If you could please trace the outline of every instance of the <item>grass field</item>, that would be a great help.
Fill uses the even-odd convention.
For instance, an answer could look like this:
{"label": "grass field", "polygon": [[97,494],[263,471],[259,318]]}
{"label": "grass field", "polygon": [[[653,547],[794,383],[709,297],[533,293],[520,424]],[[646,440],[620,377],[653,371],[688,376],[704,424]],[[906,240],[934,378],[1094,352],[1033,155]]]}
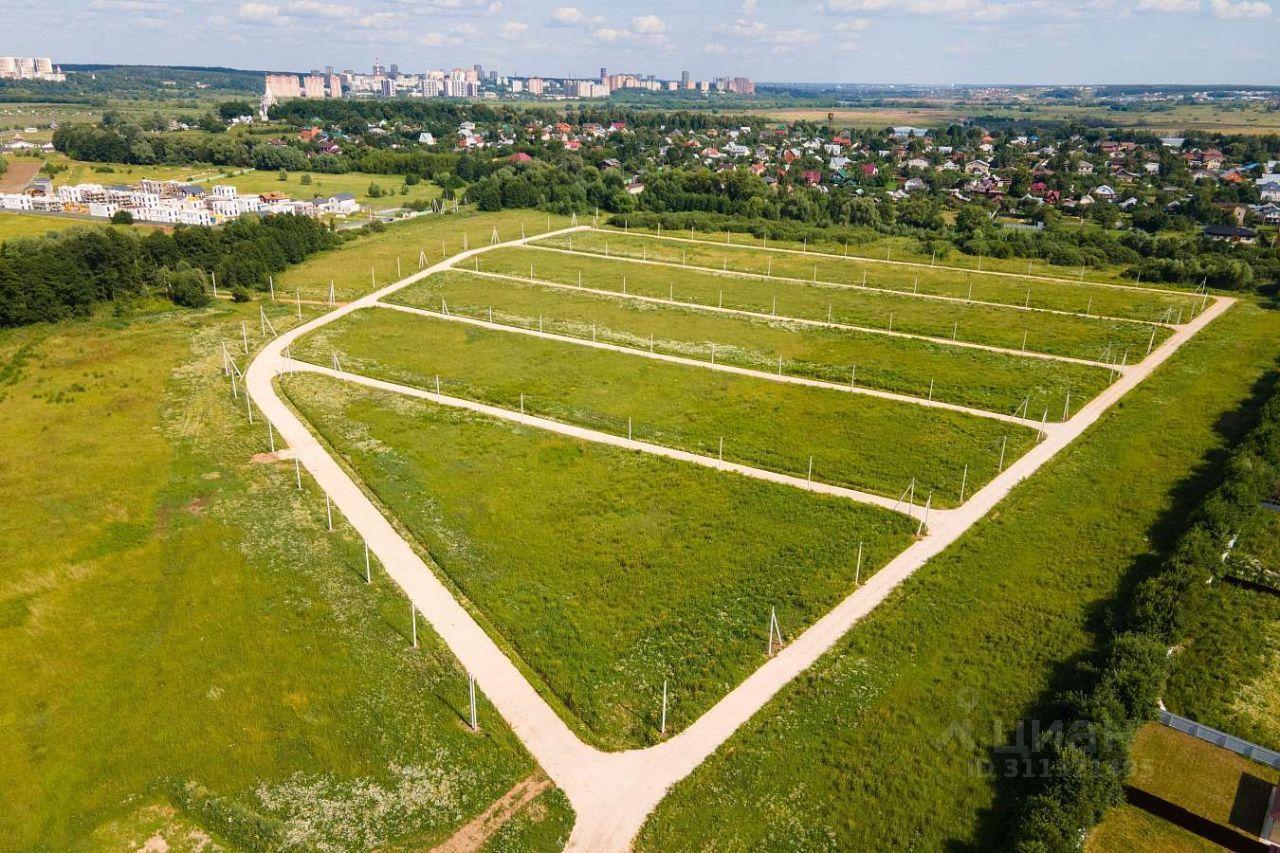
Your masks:
{"label": "grass field", "polygon": [[630,418],[633,438],[715,457],[723,437],[723,459],[805,477],[811,457],[813,479],[897,498],[915,477],[917,503],[932,492],[934,507],[955,505],[966,464],[969,495],[995,475],[1006,435],[1005,466],[1021,455],[1035,440],[1031,429],[969,415],[825,389],[778,383],[498,331],[492,331],[385,309],[369,309],[346,317],[303,338],[295,347],[295,357],[326,365],[336,351],[345,370],[431,390],[438,375],[443,393],[517,410],[523,394],[525,412],[626,437]]}
{"label": "grass field", "polygon": [[814,620],[854,589],[857,543],[865,541],[864,573],[880,566],[906,545],[914,528],[910,519],[881,510],[636,453],[591,444],[305,373],[284,381],[289,398],[405,526],[433,559],[596,742],[615,749],[657,741],[662,680],[672,683],[668,731],[681,730],[762,661],[771,606],[789,633]]}
{"label": "grass field", "polygon": [[[132,184],[146,178],[165,180],[173,179],[200,184],[208,188],[216,184],[231,184],[247,195],[268,192],[280,192],[291,198],[304,199],[346,192],[353,193],[359,203],[378,209],[399,207],[416,200],[430,200],[440,196],[440,188],[426,180],[408,188],[406,195],[398,192],[404,185],[404,175],[358,173],[335,174],[287,172],[284,182],[279,179],[278,172],[207,165],[138,165],[76,161],[59,154],[52,154],[45,159],[66,169],[54,177],[55,186],[83,183]],[[368,190],[375,183],[389,194],[376,198],[369,195]],[[304,184],[301,177],[310,174],[310,184]]]}
{"label": "grass field", "polygon": [[28,237],[39,237],[53,231],[63,231],[74,227],[91,228],[107,227],[128,229],[135,228],[150,230],[159,227],[140,223],[130,226],[110,225],[104,221],[96,221],[65,217],[26,213],[0,212],[0,244],[6,240]]}
{"label": "grass field", "polygon": [[1104,612],[1133,573],[1148,565],[1180,534],[1182,514],[1199,501],[1227,447],[1251,426],[1253,384],[1274,367],[1274,340],[1280,332],[1280,315],[1245,303],[1208,327],[1148,380],[945,553],[931,561],[806,674],[790,685],[660,804],[639,841],[643,850],[801,848],[810,849],[995,848],[1005,836],[1009,802],[983,764],[1019,719],[1042,718],[1045,699],[1072,683],[1074,664],[1108,629]]}
{"label": "grass field", "polygon": [[[317,196],[327,196],[345,192],[353,193],[360,204],[379,209],[401,207],[413,201],[428,201],[440,197],[441,191],[435,184],[425,181],[407,188],[408,192],[401,195],[400,190],[404,185],[404,176],[362,173],[333,174],[288,172],[285,180],[281,182],[277,172],[251,170],[236,171],[221,179],[209,183],[232,184],[241,192],[247,194],[259,194],[272,191],[281,192],[292,198],[307,199]],[[371,184],[377,184],[387,195],[376,197],[369,195]],[[302,182],[304,173],[310,175],[310,185]]]}
{"label": "grass field", "polygon": [[889,107],[837,107],[828,109],[819,107],[787,107],[752,109],[744,112],[777,121],[805,121],[825,123],[831,113],[836,127],[878,129],[898,125],[939,128],[977,116],[991,116],[1043,122],[1100,121],[1109,127],[1142,129],[1157,133],[1178,133],[1190,130],[1235,134],[1272,134],[1280,131],[1280,117],[1276,112],[1255,106],[1233,109],[1211,104],[1185,104],[1166,110],[1114,111],[1104,106],[1033,104],[1022,105],[939,100],[919,106]]}
{"label": "grass field", "polygon": [[458,213],[431,214],[388,225],[383,232],[367,236],[332,251],[315,255],[276,278],[278,294],[292,296],[300,290],[303,299],[324,299],[332,279],[338,301],[357,298],[371,291],[371,269],[379,288],[417,271],[420,251],[429,265],[458,253],[465,246],[473,247],[488,245],[496,228],[501,241],[518,238],[523,227],[528,235],[566,227],[570,219],[526,210],[512,210],[482,214],[469,207]]}
{"label": "grass field", "polygon": [[[488,252],[471,262],[472,269],[528,278],[531,268],[536,279],[576,285],[581,277],[581,286],[621,293],[624,279],[628,294],[818,321],[830,321],[863,327],[1022,350],[1039,352],[1100,361],[1110,345],[1118,362],[1124,349],[1136,358],[1168,335],[1167,330],[1143,324],[922,298],[902,293],[747,277],[726,273],[708,273],[655,265],[630,263],[602,257],[542,251],[534,248],[513,247]],[[567,245],[569,237],[556,238]]]}
{"label": "grass field", "polygon": [[[1280,596],[1220,581],[1212,595],[1205,596],[1199,608],[1188,617],[1187,638],[1176,655],[1166,690],[1166,702],[1172,711],[1272,749],[1280,750],[1280,716],[1275,712],[1280,698]],[[1242,669],[1252,677],[1241,676]]]}
{"label": "grass field", "polygon": [[1134,290],[1100,286],[1082,282],[1047,281],[935,267],[926,268],[858,259],[742,247],[735,248],[671,238],[598,230],[550,238],[536,244],[567,248],[579,251],[725,270],[841,284],[860,284],[890,290],[931,294],[1003,304],[1154,322],[1164,319],[1171,306],[1174,316],[1181,307],[1186,320],[1200,300],[1183,292],[1160,290]]}
{"label": "grass field", "polygon": [[[1014,275],[1032,275],[1077,280],[1080,268],[1053,265],[1041,259],[980,257],[953,250],[942,256],[934,255],[915,238],[883,235],[869,228],[833,229],[840,237],[819,238],[813,237],[800,241],[765,239],[743,232],[708,232],[665,229],[661,231],[636,227],[633,222],[623,233],[689,238],[734,246],[752,246],[762,248],[781,248],[880,261],[885,260],[921,264],[958,271],[1004,272]],[[1129,284],[1134,282],[1121,276],[1119,267],[1089,268],[1083,277],[1086,282]]]}
{"label": "grass field", "polygon": [[497,280],[464,272],[439,273],[394,294],[391,301],[435,311],[447,306],[449,312],[488,320],[490,308],[495,322],[533,329],[541,322],[544,331],[599,340],[654,351],[709,360],[725,363],[774,372],[781,357],[783,373],[891,391],[1000,412],[1014,412],[1028,396],[1030,412],[1050,411],[1049,420],[1061,420],[1070,396],[1075,410],[1109,383],[1111,371],[1080,365],[1014,356],[914,340],[678,308],[619,297],[573,292],[519,281]]}
{"label": "grass field", "polygon": [[[1257,839],[1271,786],[1280,780],[1280,772],[1205,742],[1152,722],[1140,729],[1135,738],[1131,752],[1134,768],[1127,784],[1241,834],[1240,839]],[[1169,838],[1176,846],[1171,849],[1213,850],[1222,848],[1130,805],[1113,812],[1091,834],[1087,848],[1092,853],[1121,853],[1135,849],[1131,844],[1134,827],[1154,827],[1155,839]],[[1154,850],[1149,840],[1143,847]]]}
{"label": "grass field", "polygon": [[[219,341],[236,341],[242,318],[255,326],[258,307],[224,304],[198,313],[150,305],[134,316],[0,331],[0,541],[0,823],[0,849],[137,849],[157,831],[177,849],[198,848],[202,837],[231,849],[281,848],[350,849],[396,844],[430,847],[535,769],[530,758],[491,708],[482,702],[480,735],[463,726],[467,679],[457,663],[430,630],[420,630],[421,649],[409,649],[409,606],[388,580],[365,586],[359,542],[346,529],[325,533],[323,499],[313,487],[294,491],[292,465],[251,459],[267,447],[263,424],[249,427],[220,374]],[[564,807],[546,810],[546,819],[564,825]],[[289,325],[289,312],[275,309],[276,327]]]}

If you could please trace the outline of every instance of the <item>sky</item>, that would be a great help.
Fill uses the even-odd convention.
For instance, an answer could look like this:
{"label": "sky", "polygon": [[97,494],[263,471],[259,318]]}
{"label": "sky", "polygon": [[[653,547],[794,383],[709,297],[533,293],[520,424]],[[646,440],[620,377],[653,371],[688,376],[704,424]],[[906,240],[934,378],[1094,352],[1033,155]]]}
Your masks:
{"label": "sky", "polygon": [[695,79],[744,75],[758,81],[875,83],[1203,83],[1280,84],[1280,0],[765,0],[632,0],[626,3],[500,0],[5,0],[9,20],[38,20],[57,25],[15,27],[0,37],[0,54],[51,56],[55,62],[214,65],[267,70],[368,69],[376,59],[409,71],[479,64],[503,74],[595,77],[601,68],[673,78],[688,69]]}

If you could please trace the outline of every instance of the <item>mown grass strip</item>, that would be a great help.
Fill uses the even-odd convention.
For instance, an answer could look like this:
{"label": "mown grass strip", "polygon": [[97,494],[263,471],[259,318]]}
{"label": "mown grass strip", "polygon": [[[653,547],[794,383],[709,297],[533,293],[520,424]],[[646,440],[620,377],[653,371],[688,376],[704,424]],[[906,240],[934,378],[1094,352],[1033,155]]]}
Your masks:
{"label": "mown grass strip", "polygon": [[812,461],[812,479],[896,498],[914,481],[917,504],[933,493],[933,507],[954,505],[966,475],[969,495],[997,473],[1002,449],[1006,466],[1036,441],[1032,429],[963,414],[817,388],[796,386],[644,359],[511,333],[483,329],[382,309],[354,313],[307,336],[295,346],[295,357],[326,366],[338,352],[342,369],[434,391],[438,375],[443,393],[709,456],[722,459],[806,478]]}
{"label": "mown grass strip", "polygon": [[1048,420],[1057,422],[1105,388],[1113,374],[1108,370],[1069,363],[1016,357],[913,340],[703,312],[621,298],[566,291],[525,282],[496,280],[461,271],[437,274],[393,295],[389,301],[409,306],[449,312],[529,329],[543,327],[543,331],[618,344],[645,350],[774,372],[780,368],[785,373],[846,385],[855,385],[1005,413],[1016,411],[1026,399],[1029,412],[1049,411]]}
{"label": "mown grass strip", "polygon": [[[908,293],[918,288],[919,292],[1018,306],[1042,307],[1071,312],[1088,313],[1147,322],[1161,322],[1170,308],[1175,319],[1180,307],[1185,321],[1200,302],[1196,296],[1171,291],[1141,290],[1095,284],[1025,279],[949,269],[923,268],[871,263],[866,260],[707,244],[606,231],[576,232],[572,238],[574,250],[604,254],[607,248],[609,255],[655,260],[693,266],[847,284],[863,284]],[[540,240],[538,244],[569,248],[569,235]]]}
{"label": "mown grass strip", "polygon": [[289,398],[418,540],[441,569],[503,634],[526,663],[603,746],[622,748],[657,741],[662,680],[672,684],[667,733],[686,726],[764,659],[770,608],[775,607],[788,635],[810,623],[855,588],[858,543],[863,543],[863,579],[907,545],[915,528],[911,520],[884,510],[584,442],[310,374],[285,377]]}
{"label": "mown grass strip", "polygon": [[626,293],[809,320],[841,323],[867,329],[927,336],[942,342],[955,341],[1096,361],[1119,362],[1127,350],[1129,364],[1146,353],[1147,347],[1159,343],[1171,334],[1166,328],[1132,322],[1022,311],[1012,308],[930,300],[900,293],[827,286],[819,282],[787,281],[634,262],[576,251],[571,253],[528,247],[511,247],[486,253],[468,265],[475,269],[527,278],[532,268],[536,278],[621,293],[625,279]]}

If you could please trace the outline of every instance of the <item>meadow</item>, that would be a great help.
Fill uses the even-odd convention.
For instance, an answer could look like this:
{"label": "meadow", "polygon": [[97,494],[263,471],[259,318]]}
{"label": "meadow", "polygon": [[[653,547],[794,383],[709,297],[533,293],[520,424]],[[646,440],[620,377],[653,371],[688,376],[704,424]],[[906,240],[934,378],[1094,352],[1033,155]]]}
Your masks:
{"label": "meadow", "polygon": [[1179,536],[1183,517],[1211,485],[1227,448],[1253,425],[1256,383],[1273,369],[1280,314],[1244,302],[1205,329],[1123,401],[941,555],[922,568],[810,670],[791,684],[661,803],[640,838],[640,850],[797,848],[822,849],[957,848],[994,849],[1003,842],[1010,817],[1010,782],[998,782],[986,765],[1019,719],[1054,720],[1048,699],[1076,682],[1076,666],[1109,632],[1107,609]]}
{"label": "meadow", "polygon": [[[831,236],[812,236],[805,240],[797,241],[758,237],[748,232],[685,231],[668,229],[658,230],[638,227],[633,221],[622,233],[685,238],[721,245],[784,249],[868,260],[930,265],[935,268],[962,272],[1001,272],[1013,275],[1032,275],[1079,282],[1079,268],[1054,265],[1041,259],[980,257],[949,248],[943,255],[934,254],[916,237],[884,235],[870,228],[829,229]],[[1088,268],[1083,280],[1088,283],[1134,284],[1133,280],[1124,278],[1119,267]],[[953,220],[954,214],[944,212],[944,218]],[[823,231],[815,228],[815,235],[821,235]]]}
{"label": "meadow", "polygon": [[937,99],[912,99],[912,105],[853,107],[784,107],[749,109],[744,112],[779,121],[807,121],[825,124],[830,114],[836,127],[852,127],[878,130],[897,125],[939,128],[981,115],[1035,122],[1099,122],[1106,127],[1141,129],[1148,132],[1177,134],[1192,131],[1235,134],[1272,134],[1280,131],[1280,116],[1263,105],[1232,107],[1219,104],[1179,104],[1168,109],[1114,111],[1104,104],[1007,103]]}
{"label": "meadow", "polygon": [[1201,301],[1187,292],[1149,289],[1140,290],[1071,281],[1033,279],[1012,275],[994,275],[943,267],[921,267],[896,263],[876,263],[866,259],[720,245],[713,241],[688,241],[683,235],[665,234],[661,237],[606,230],[593,230],[536,241],[540,245],[569,248],[570,238],[575,251],[716,269],[840,284],[861,284],[882,289],[940,295],[1008,305],[1041,308],[1149,322],[1175,318],[1180,308],[1186,321]]}
{"label": "meadow", "polygon": [[[429,201],[440,196],[440,188],[427,180],[406,188],[403,175],[360,173],[335,174],[296,172],[285,172],[285,180],[280,180],[278,171],[263,171],[247,168],[206,165],[140,165],[78,161],[56,152],[44,158],[62,169],[54,177],[55,186],[84,183],[117,184],[134,184],[144,179],[173,180],[199,184],[208,189],[217,184],[231,184],[244,194],[279,192],[291,198],[306,199],[346,192],[354,194],[358,203],[377,209],[401,207],[412,201]],[[387,194],[377,197],[371,196],[368,189],[375,183]],[[308,176],[309,183],[304,183],[303,174]]]}
{"label": "meadow", "polygon": [[996,475],[1003,446],[1006,467],[1036,441],[1032,429],[970,415],[820,388],[792,385],[576,346],[569,343],[480,328],[376,307],[349,315],[302,338],[294,348],[294,357],[328,366],[336,352],[344,370],[433,391],[438,376],[442,393],[611,433],[715,457],[723,441],[723,459],[806,478],[812,459],[812,479],[898,498],[914,478],[917,504],[932,492],[934,507],[955,505],[964,482],[970,494]]}
{"label": "meadow", "polygon": [[[409,606],[395,586],[380,576],[365,585],[360,540],[342,524],[326,532],[323,497],[307,479],[297,492],[292,463],[265,456],[268,438],[261,419],[251,427],[221,374],[221,342],[238,343],[245,321],[251,348],[260,344],[256,304],[221,303],[200,312],[143,302],[119,315],[0,332],[0,537],[0,803],[0,847],[7,849],[138,849],[157,831],[177,850],[213,844],[232,849],[354,849],[394,844],[430,848],[535,769],[534,763],[482,696],[480,734],[463,725],[467,677],[433,632],[419,625],[420,649],[409,648]],[[291,324],[291,311],[267,305],[277,329]],[[545,818],[563,825],[564,810],[546,809]]]}
{"label": "meadow", "polygon": [[[1112,351],[1117,363],[1126,349],[1132,354],[1131,362],[1170,334],[1165,328],[1144,324],[1022,310],[1014,307],[979,305],[917,297],[907,293],[859,289],[816,282],[780,281],[622,261],[596,256],[543,251],[536,248],[512,247],[487,252],[467,264],[474,270],[528,278],[531,268],[536,279],[586,287],[622,293],[624,280],[628,294],[814,321],[843,323],[864,328],[917,335],[1098,361]],[[569,241],[569,234],[555,240]]]}
{"label": "meadow", "polygon": [[311,374],[286,376],[281,385],[292,402],[374,495],[408,530],[439,569],[483,615],[584,736],[609,749],[639,746],[659,741],[662,682],[669,680],[668,734],[684,728],[764,660],[770,607],[791,636],[855,589],[857,548],[864,543],[863,579],[908,544],[915,527],[909,519],[883,510],[642,454],[585,442]]}
{"label": "meadow", "polygon": [[1016,411],[1027,398],[1030,412],[1048,410],[1050,421],[1061,420],[1069,405],[1075,411],[1110,382],[1112,371],[1076,364],[1016,356],[923,341],[792,323],[784,320],[727,315],[617,297],[552,288],[525,281],[498,280],[460,270],[436,274],[394,294],[388,301],[438,311],[446,307],[449,312],[528,329],[542,327],[544,331],[652,351],[756,369],[879,389],[1005,413]]}
{"label": "meadow", "polygon": [[121,229],[136,228],[147,230],[159,227],[140,223],[132,226],[110,225],[104,221],[36,214],[9,212],[0,212],[0,244],[7,240],[43,236],[48,233],[62,231],[76,227],[96,228],[101,227],[109,227]]}
{"label": "meadow", "polygon": [[525,210],[510,210],[494,213],[480,213],[464,206],[458,213],[428,214],[389,224],[380,232],[360,236],[358,240],[328,252],[318,254],[291,268],[276,279],[277,292],[281,299],[300,293],[303,300],[321,300],[327,297],[331,280],[339,302],[357,298],[381,287],[419,270],[420,253],[429,266],[463,250],[489,244],[495,229],[502,241],[519,238],[522,227],[529,236],[569,226],[569,218]]}

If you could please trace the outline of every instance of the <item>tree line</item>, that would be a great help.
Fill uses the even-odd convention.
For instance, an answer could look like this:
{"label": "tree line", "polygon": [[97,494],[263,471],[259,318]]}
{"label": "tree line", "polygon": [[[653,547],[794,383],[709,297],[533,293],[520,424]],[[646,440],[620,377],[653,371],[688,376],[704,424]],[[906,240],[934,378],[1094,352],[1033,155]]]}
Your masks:
{"label": "tree line", "polygon": [[[1260,410],[1259,421],[1226,463],[1221,482],[1201,503],[1164,563],[1139,583],[1125,611],[1114,615],[1114,630],[1099,658],[1084,665],[1080,686],[1053,699],[1051,712],[1059,719],[1071,721],[1066,734],[1035,745],[1049,770],[1027,790],[1013,825],[1012,848],[1027,853],[1079,850],[1081,835],[1102,820],[1110,808],[1123,803],[1133,737],[1139,727],[1155,718],[1174,660],[1167,650],[1185,640],[1196,615],[1212,609],[1209,602],[1220,593],[1224,548],[1273,497],[1280,477],[1280,394],[1273,389]],[[1255,624],[1252,631],[1241,630],[1251,620],[1226,617],[1230,623],[1217,626],[1228,647],[1214,659],[1215,672],[1202,674],[1194,689],[1227,692],[1251,681],[1266,662],[1256,651],[1266,645],[1259,634],[1265,627]]]}
{"label": "tree line", "polygon": [[249,215],[220,228],[177,226],[172,233],[119,230],[101,227],[75,228],[41,237],[13,240],[0,244],[0,328],[83,316],[103,301],[160,291],[177,303],[195,307],[208,303],[209,274],[217,275],[218,285],[245,297],[249,290],[266,288],[267,277],[341,241],[320,221],[308,217],[287,215],[260,217]]}

